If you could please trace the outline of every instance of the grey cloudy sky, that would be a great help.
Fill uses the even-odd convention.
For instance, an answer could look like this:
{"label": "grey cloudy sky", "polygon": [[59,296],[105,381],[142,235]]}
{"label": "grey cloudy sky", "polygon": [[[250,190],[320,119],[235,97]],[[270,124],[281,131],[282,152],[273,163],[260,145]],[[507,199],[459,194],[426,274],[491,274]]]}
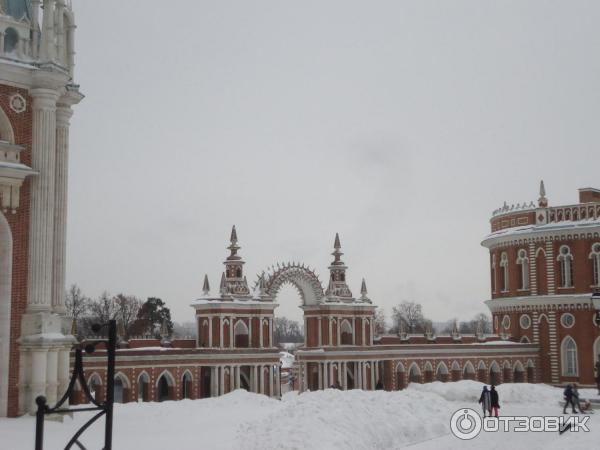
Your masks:
{"label": "grey cloudy sky", "polygon": [[[178,321],[193,320],[190,301],[200,295],[203,275],[207,273],[216,292],[231,225],[236,223],[249,280],[273,262],[291,260],[309,263],[326,279],[334,233],[340,233],[350,286],[356,295],[364,275],[372,299],[389,313],[393,305],[405,299],[420,301],[431,319],[468,318],[484,310],[489,289],[488,256],[479,243],[488,230],[490,213],[504,202],[535,201],[539,179],[544,178],[551,204],[576,201],[576,188],[589,185],[599,187],[600,137],[600,3],[596,1],[276,1],[103,1],[76,1],[76,78],[86,96],[72,119],[68,248],[68,283],[78,283],[89,296],[106,290],[164,298]],[[298,297],[289,287],[281,295],[281,313],[299,318]]]}

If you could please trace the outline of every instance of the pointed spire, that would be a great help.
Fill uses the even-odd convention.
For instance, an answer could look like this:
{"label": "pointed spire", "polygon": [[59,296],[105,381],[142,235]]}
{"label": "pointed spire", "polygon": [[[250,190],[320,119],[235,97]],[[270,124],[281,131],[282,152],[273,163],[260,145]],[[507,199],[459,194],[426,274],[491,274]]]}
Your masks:
{"label": "pointed spire", "polygon": [[365,280],[363,277],[361,287],[361,293],[364,297],[368,293]]}
{"label": "pointed spire", "polygon": [[236,230],[235,225],[233,225],[230,237],[230,245],[226,249],[230,250],[230,254],[227,258],[227,261],[236,261],[241,260],[241,257],[237,255],[237,251],[241,248],[240,247],[237,243],[238,243],[237,233]]}
{"label": "pointed spire", "polygon": [[540,182],[539,194],[540,196],[538,200],[538,206],[542,208],[543,207],[547,207],[548,205],[548,200],[546,197],[546,192],[544,182],[542,179]]}
{"label": "pointed spire", "polygon": [[226,283],[225,274],[223,271],[220,285],[220,293],[222,294],[226,294]]}
{"label": "pointed spire", "polygon": [[341,257],[343,254],[341,251],[341,246],[340,242],[339,235],[340,234],[336,233],[334,243],[334,250],[332,254],[333,257],[334,255],[334,261],[330,264],[333,265],[343,265],[343,262],[341,261]]}
{"label": "pointed spire", "polygon": [[75,317],[73,317],[72,322],[71,331],[71,335],[76,337],[78,332],[77,327],[77,321]]}
{"label": "pointed spire", "polygon": [[203,285],[203,294],[204,296],[208,296],[210,291],[209,281],[206,273],[205,275]]}

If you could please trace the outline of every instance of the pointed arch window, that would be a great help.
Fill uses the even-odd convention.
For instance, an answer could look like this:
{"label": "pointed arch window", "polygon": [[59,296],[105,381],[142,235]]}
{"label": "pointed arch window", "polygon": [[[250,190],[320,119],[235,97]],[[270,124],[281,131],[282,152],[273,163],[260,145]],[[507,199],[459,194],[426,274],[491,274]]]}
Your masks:
{"label": "pointed arch window", "polygon": [[501,269],[500,274],[500,284],[502,292],[507,292],[509,289],[509,282],[508,261],[508,257],[506,252],[502,252],[500,260],[500,265]]}
{"label": "pointed arch window", "polygon": [[560,264],[560,282],[562,288],[568,288],[573,287],[573,257],[571,251],[569,247],[564,245],[559,248],[559,255],[557,259]]}
{"label": "pointed arch window", "polygon": [[589,257],[592,261],[593,281],[593,286],[600,286],[600,243],[594,243],[592,246],[592,250]]}
{"label": "pointed arch window", "polygon": [[578,372],[577,361],[577,346],[574,340],[570,336],[566,336],[561,345],[562,373],[565,376],[577,376]]}
{"label": "pointed arch window", "polygon": [[518,252],[518,256],[516,262],[520,266],[519,275],[519,290],[529,290],[529,261],[526,250],[520,249]]}

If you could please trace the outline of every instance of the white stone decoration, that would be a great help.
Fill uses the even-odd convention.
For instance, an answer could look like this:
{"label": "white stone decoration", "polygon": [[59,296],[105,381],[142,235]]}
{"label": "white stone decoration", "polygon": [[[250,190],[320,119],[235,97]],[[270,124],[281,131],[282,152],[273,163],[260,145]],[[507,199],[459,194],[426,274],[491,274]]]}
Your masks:
{"label": "white stone decoration", "polygon": [[11,109],[16,113],[23,113],[27,108],[27,102],[25,98],[21,95],[17,93],[12,95],[9,99],[9,104]]}

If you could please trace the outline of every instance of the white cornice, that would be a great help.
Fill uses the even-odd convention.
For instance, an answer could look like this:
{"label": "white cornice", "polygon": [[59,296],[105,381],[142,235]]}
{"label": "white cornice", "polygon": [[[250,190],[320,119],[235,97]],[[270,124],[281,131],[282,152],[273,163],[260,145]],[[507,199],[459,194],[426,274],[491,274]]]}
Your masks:
{"label": "white cornice", "polygon": [[484,301],[492,312],[503,311],[510,309],[520,310],[529,309],[560,309],[564,306],[571,308],[587,309],[591,307],[591,293],[587,294],[561,295],[531,296],[491,299]]}

